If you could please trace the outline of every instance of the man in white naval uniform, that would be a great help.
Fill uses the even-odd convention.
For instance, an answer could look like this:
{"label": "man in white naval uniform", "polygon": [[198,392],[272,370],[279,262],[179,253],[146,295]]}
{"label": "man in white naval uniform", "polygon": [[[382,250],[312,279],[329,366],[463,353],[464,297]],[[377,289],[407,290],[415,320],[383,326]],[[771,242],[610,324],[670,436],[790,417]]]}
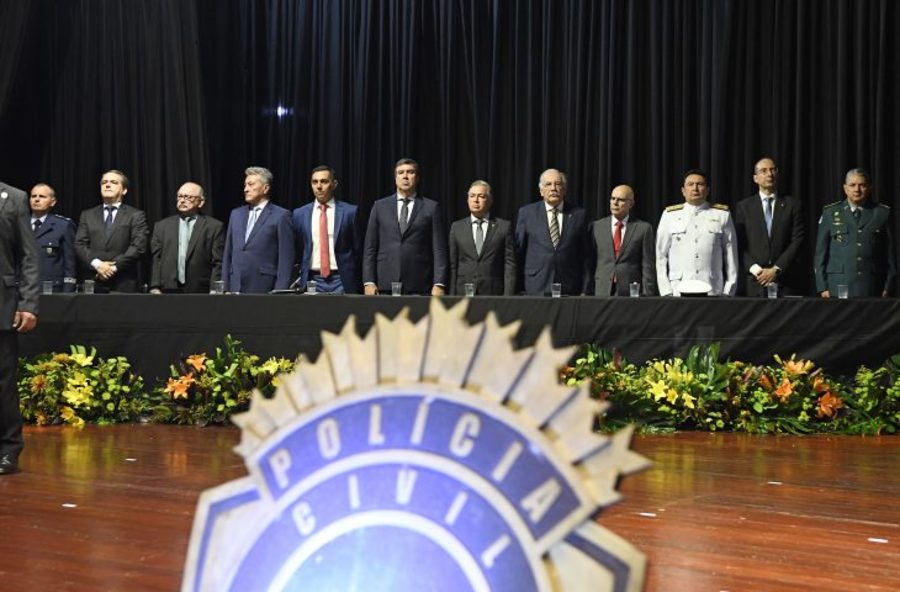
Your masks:
{"label": "man in white naval uniform", "polygon": [[706,283],[711,287],[708,295],[721,295],[734,296],[738,277],[738,253],[735,228],[727,206],[719,204],[712,205],[707,202],[709,188],[706,173],[693,169],[685,173],[681,190],[686,203],[668,207],[663,213],[658,226],[656,245],[656,260],[658,289],[661,296],[680,295],[679,285],[686,280],[699,280]]}

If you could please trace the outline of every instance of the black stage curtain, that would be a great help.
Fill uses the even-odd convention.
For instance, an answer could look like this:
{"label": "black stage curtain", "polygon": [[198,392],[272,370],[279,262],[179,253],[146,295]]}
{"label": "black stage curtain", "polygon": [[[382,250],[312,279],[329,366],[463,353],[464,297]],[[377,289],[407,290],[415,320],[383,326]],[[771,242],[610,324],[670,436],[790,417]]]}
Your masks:
{"label": "black stage curtain", "polygon": [[518,207],[536,198],[539,171],[552,165],[568,172],[570,196],[596,218],[606,214],[609,188],[624,181],[636,187],[636,214],[655,224],[664,206],[680,201],[680,173],[696,165],[710,172],[714,200],[731,204],[752,192],[752,164],[762,155],[774,155],[782,171],[782,188],[804,199],[809,231],[813,231],[823,205],[842,198],[841,183],[848,168],[862,165],[873,173],[876,198],[891,205],[900,185],[900,71],[900,3],[892,0],[341,0],[81,0],[34,0],[19,64],[12,77],[14,88],[0,119],[0,178],[24,186],[46,178],[64,194],[63,212],[72,215],[97,201],[96,182],[103,167],[120,166],[133,177],[133,200],[147,209],[152,221],[171,211],[176,186],[190,176],[206,184],[216,198],[212,211],[221,219],[240,201],[244,167],[255,163],[274,170],[276,201],[293,208],[308,200],[308,172],[316,164],[327,163],[338,169],[342,197],[368,210],[374,200],[392,189],[392,163],[401,156],[414,156],[422,164],[422,193],[442,201],[449,220],[465,215],[464,193],[472,179],[485,178],[494,185],[496,214],[512,219]]}

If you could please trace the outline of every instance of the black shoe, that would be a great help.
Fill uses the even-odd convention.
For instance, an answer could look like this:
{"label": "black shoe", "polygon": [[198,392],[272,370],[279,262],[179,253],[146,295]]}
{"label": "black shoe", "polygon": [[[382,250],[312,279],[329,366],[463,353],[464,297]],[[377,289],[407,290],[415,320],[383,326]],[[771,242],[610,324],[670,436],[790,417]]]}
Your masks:
{"label": "black shoe", "polygon": [[12,455],[4,455],[0,457],[0,475],[11,474],[17,472],[17,458]]}

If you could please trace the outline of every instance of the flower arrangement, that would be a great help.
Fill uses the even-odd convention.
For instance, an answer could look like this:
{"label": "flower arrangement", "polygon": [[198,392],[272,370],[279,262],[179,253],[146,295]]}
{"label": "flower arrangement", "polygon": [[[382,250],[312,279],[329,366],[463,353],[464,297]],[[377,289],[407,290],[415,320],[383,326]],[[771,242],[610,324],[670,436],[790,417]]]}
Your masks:
{"label": "flower arrangement", "polygon": [[96,354],[96,349],[73,344],[69,353],[55,353],[39,355],[32,360],[20,360],[18,379],[18,389],[20,393],[20,409],[25,420],[40,425],[68,424],[80,427],[86,422],[105,424],[138,420],[148,412],[149,405],[143,394],[143,378],[132,372],[130,363],[123,357],[100,358]]}
{"label": "flower arrangement", "polygon": [[246,352],[239,341],[227,334],[223,347],[217,347],[212,358],[203,353],[190,355],[171,367],[171,376],[165,383],[158,386],[152,395],[155,402],[154,417],[156,421],[195,425],[224,424],[233,413],[245,411],[255,388],[268,397],[272,396],[277,385],[275,377],[279,374],[291,371],[294,365],[289,359],[272,357],[262,363],[259,356]]}
{"label": "flower arrangement", "polygon": [[861,366],[852,382],[843,383],[826,375],[810,361],[795,358],[783,359],[776,355],[772,365],[755,366],[740,361],[720,360],[718,344],[693,347],[684,359],[652,360],[638,368],[616,354],[591,345],[585,347],[574,363],[563,370],[562,377],[567,384],[575,384],[587,378],[592,380],[592,396],[613,404],[600,420],[599,429],[614,430],[627,423],[639,423],[644,431],[668,431],[676,429],[730,430],[754,433],[800,433],[821,432],[861,434],[894,433],[900,425],[900,357],[873,371]]}

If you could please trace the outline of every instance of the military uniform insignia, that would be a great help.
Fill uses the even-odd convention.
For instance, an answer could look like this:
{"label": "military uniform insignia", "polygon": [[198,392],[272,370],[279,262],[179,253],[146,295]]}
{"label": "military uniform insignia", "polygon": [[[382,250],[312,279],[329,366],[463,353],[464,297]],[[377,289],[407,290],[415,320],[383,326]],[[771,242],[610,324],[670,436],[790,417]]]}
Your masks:
{"label": "military uniform insignia", "polygon": [[250,410],[233,418],[242,430],[237,452],[244,457],[250,475],[202,493],[195,517],[182,591],[306,590],[475,591],[507,590],[544,592],[586,589],[633,591],[642,590],[646,559],[631,545],[593,520],[598,510],[620,499],[615,487],[619,476],[646,467],[647,461],[629,449],[630,429],[609,437],[591,432],[593,417],[606,406],[589,398],[589,386],[569,387],[558,383],[557,369],[573,355],[575,347],[555,349],[546,330],[534,346],[513,351],[512,340],[521,322],[501,326],[492,312],[483,323],[468,325],[465,299],[449,310],[432,298],[429,315],[413,324],[405,308],[394,320],[377,314],[374,328],[360,338],[352,315],[338,335],[322,333],[322,351],[315,364],[301,356],[293,373],[279,377],[277,394],[270,400],[255,392]]}
{"label": "military uniform insignia", "polygon": [[725,204],[717,203],[716,204],[712,204],[712,208],[724,211],[729,211],[729,206]]}
{"label": "military uniform insignia", "polygon": [[685,204],[683,202],[682,204],[678,204],[670,206],[669,206],[664,210],[667,212],[672,212],[676,211],[681,210],[683,209]]}

